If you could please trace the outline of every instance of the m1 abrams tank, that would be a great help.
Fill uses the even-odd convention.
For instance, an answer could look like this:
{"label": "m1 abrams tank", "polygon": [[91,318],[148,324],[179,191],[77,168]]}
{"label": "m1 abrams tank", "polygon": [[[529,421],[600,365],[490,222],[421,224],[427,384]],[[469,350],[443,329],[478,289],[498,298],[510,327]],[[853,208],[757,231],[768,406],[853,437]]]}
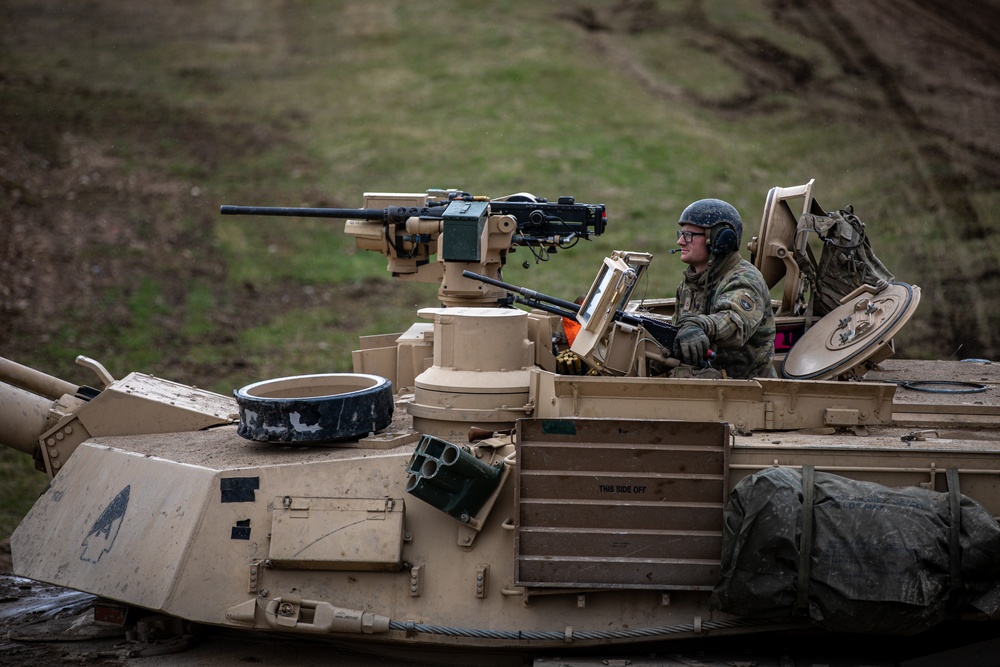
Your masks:
{"label": "m1 abrams tank", "polygon": [[[453,191],[365,195],[363,209],[266,209],[224,206],[222,213],[340,216],[359,247],[383,253],[394,277],[439,283],[441,307],[425,308],[407,332],[362,338],[352,372],[265,379],[224,396],[139,373],[115,380],[97,361],[79,359],[97,374],[97,388],[79,387],[5,359],[0,367],[0,442],[31,455],[52,480],[11,539],[15,574],[98,595],[97,618],[125,625],[152,613],[205,625],[390,647],[509,652],[537,656],[600,648],[632,653],[658,642],[815,628],[823,632],[915,635],[956,619],[993,620],[1000,606],[1000,410],[994,387],[1000,375],[990,363],[893,360],[893,340],[921,301],[919,287],[895,281],[871,252],[860,223],[820,208],[812,184],[770,190],[750,255],[775,293],[780,379],[670,378],[671,299],[634,301],[631,292],[652,258],[647,253],[619,251],[604,260],[582,306],[505,283],[499,274],[511,246],[563,246],[605,229],[605,207],[517,195],[493,201]],[[559,337],[563,317],[575,318],[582,327],[567,354]]]}

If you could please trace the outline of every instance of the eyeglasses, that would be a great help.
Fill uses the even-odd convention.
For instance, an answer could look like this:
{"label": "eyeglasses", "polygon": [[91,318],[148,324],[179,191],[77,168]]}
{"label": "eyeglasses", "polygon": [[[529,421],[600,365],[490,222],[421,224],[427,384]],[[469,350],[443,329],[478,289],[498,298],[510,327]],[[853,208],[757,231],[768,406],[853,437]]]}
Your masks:
{"label": "eyeglasses", "polygon": [[706,232],[694,232],[683,230],[679,230],[677,233],[677,240],[684,239],[685,243],[692,243],[693,237],[700,236],[707,236]]}

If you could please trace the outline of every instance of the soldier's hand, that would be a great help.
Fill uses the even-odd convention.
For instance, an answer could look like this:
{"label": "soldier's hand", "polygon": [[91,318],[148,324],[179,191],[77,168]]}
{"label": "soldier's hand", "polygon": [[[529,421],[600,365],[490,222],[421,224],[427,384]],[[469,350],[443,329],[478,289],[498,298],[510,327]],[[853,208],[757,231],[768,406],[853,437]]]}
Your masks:
{"label": "soldier's hand", "polygon": [[695,317],[682,323],[675,338],[673,346],[673,356],[685,364],[693,366],[700,366],[704,361],[709,351],[710,341],[707,335]]}

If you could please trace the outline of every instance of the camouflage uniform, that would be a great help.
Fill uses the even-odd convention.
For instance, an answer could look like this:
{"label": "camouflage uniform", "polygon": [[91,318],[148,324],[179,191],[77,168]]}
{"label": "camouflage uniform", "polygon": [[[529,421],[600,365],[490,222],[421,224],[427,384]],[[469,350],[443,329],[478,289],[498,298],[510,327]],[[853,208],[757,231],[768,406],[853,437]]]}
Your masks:
{"label": "camouflage uniform", "polygon": [[690,266],[677,290],[677,310],[674,316],[674,323],[680,325],[686,317],[701,316],[708,320],[706,333],[717,356],[712,365],[732,378],[777,377],[773,364],[775,327],[769,292],[763,276],[753,265],[735,252],[721,259],[720,263],[697,274]]}

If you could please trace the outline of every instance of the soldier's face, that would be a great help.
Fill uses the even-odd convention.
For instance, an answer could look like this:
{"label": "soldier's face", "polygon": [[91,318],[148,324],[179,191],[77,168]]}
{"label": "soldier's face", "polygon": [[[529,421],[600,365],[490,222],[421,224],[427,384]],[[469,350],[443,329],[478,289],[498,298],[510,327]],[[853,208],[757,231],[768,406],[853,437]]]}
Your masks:
{"label": "soldier's face", "polygon": [[695,225],[686,224],[681,227],[677,243],[681,250],[681,261],[690,265],[699,273],[708,267],[709,255],[706,230]]}

